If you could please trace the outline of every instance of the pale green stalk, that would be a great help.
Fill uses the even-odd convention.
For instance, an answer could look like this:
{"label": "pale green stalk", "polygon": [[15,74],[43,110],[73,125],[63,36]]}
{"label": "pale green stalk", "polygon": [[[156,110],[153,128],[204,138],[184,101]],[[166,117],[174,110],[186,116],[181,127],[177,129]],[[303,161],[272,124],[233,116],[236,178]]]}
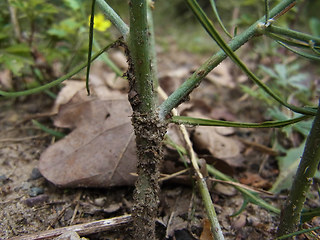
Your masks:
{"label": "pale green stalk", "polygon": [[[247,74],[249,78],[265,92],[275,100],[284,106],[295,112],[309,115],[313,115],[316,113],[312,109],[308,109],[294,106],[294,105],[288,103],[284,100],[265,84],[252,72],[249,69],[246,65],[234,52],[227,44],[222,38],[214,26],[199,5],[196,0],[186,0],[188,4],[191,8],[199,21],[203,26],[208,33],[216,42],[220,47],[238,66],[243,72]],[[260,33],[262,28],[262,32],[266,27],[266,25],[260,22],[257,26],[257,33]]]}
{"label": "pale green stalk", "polygon": [[162,148],[162,142],[167,128],[165,123],[160,121],[156,112],[156,102],[157,98],[155,89],[156,85],[155,76],[155,61],[151,58],[155,57],[152,47],[150,35],[153,35],[150,31],[147,17],[148,5],[147,0],[131,0],[129,4],[130,10],[130,35],[128,39],[129,47],[129,69],[127,75],[130,87],[129,94],[129,100],[133,109],[132,120],[136,137],[137,154],[138,158],[137,167],[138,178],[136,182],[136,188],[134,194],[134,205],[132,214],[133,218],[134,239],[146,239],[155,240],[155,220],[157,216],[158,204],[159,200],[158,196],[159,188],[159,164],[163,157]]}
{"label": "pale green stalk", "polygon": [[170,120],[170,122],[178,124],[192,125],[197,126],[221,126],[228,127],[249,128],[277,128],[287,126],[307,119],[311,117],[309,116],[303,116],[292,119],[277,121],[268,121],[260,123],[253,123],[235,122],[219,120],[209,119],[196,118],[184,116],[173,116]]}
{"label": "pale green stalk", "polygon": [[313,41],[316,44],[320,45],[320,37],[318,37],[308,34],[285,28],[280,27],[272,25],[271,25],[264,30],[270,32],[288,37],[298,40],[303,41],[307,43],[309,43],[309,41]]}
{"label": "pale green stalk", "polygon": [[211,5],[215,16],[220,26],[227,36],[231,38],[232,40],[232,36],[231,35],[226,28],[223,23],[218,12],[216,7],[215,0],[210,0]]}
{"label": "pale green stalk", "polygon": [[278,230],[277,235],[280,236],[296,231],[298,226],[300,222],[301,212],[308,193],[310,187],[313,181],[313,178],[317,170],[320,160],[320,100],[319,105],[312,127],[308,136],[303,154],[293,182],[291,190],[287,199],[285,207],[281,214],[280,224]]}
{"label": "pale green stalk", "polygon": [[129,34],[129,28],[116,12],[113,10],[105,0],[96,0],[97,5],[98,5],[105,15],[118,30],[121,34],[125,40],[126,40]]}
{"label": "pale green stalk", "polygon": [[320,61],[320,57],[318,57],[312,54],[306,52],[300,51],[297,50],[292,48],[280,41],[277,41],[280,45],[286,48],[296,54],[305,58],[307,58],[314,61]]}

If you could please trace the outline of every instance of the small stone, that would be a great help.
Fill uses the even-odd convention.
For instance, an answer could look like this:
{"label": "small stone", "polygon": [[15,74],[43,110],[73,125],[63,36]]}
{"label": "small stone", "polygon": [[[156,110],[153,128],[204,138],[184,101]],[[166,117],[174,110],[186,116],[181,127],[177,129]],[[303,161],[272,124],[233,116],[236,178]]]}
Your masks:
{"label": "small stone", "polygon": [[64,214],[64,220],[67,221],[71,219],[74,213],[74,210],[73,210],[69,208],[69,209],[66,210]]}
{"label": "small stone", "polygon": [[94,200],[94,204],[101,207],[105,204],[106,200],[104,197],[99,197],[101,198],[97,198]]}
{"label": "small stone", "polygon": [[25,203],[28,207],[32,207],[36,205],[39,205],[47,201],[48,201],[49,198],[48,195],[43,194],[35,197],[33,197],[29,198],[24,201]]}
{"label": "small stone", "polygon": [[103,209],[104,212],[109,213],[113,213],[117,211],[121,208],[120,204],[116,203],[117,204],[111,204],[106,208]]}
{"label": "small stone", "polygon": [[42,177],[42,176],[38,168],[33,168],[30,176],[30,180],[35,180],[41,177]]}
{"label": "small stone", "polygon": [[44,193],[44,189],[39,187],[32,187],[29,192],[29,196],[32,197],[34,197]]}
{"label": "small stone", "polygon": [[4,185],[5,184],[9,181],[9,177],[8,179],[6,175],[0,175],[0,186]]}

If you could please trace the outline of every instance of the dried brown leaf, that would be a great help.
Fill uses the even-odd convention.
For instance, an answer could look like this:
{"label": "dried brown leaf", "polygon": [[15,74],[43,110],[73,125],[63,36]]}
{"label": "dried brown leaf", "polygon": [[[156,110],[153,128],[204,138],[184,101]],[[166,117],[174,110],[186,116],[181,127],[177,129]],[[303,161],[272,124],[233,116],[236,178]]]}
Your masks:
{"label": "dried brown leaf", "polygon": [[129,174],[136,171],[136,154],[134,136],[129,116],[131,115],[131,108],[127,100],[107,100],[91,99],[83,102],[79,102],[74,99],[81,98],[80,93],[75,95],[73,99],[68,104],[61,106],[59,113],[55,120],[56,125],[62,127],[75,128],[68,136],[49,147],[41,156],[39,168],[44,177],[58,186],[69,187],[107,187],[123,185],[133,185],[135,177]]}
{"label": "dried brown leaf", "polygon": [[203,224],[203,228],[200,238],[200,240],[214,240],[214,238],[211,231],[211,225],[209,220],[208,219],[204,219]]}
{"label": "dried brown leaf", "polygon": [[194,134],[194,141],[197,149],[202,150],[206,150],[210,152],[214,157],[222,159],[232,158],[237,156],[240,154],[241,150],[241,146],[240,142],[230,137],[226,137],[219,134],[214,127],[197,127]]}

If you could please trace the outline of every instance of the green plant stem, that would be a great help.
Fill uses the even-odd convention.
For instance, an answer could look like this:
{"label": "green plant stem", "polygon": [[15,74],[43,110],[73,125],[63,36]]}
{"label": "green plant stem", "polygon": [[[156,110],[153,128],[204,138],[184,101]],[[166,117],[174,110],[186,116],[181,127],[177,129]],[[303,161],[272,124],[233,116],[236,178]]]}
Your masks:
{"label": "green plant stem", "polygon": [[[41,92],[49,89],[57,85],[70,78],[74,75],[78,73],[86,67],[87,67],[87,63],[83,63],[65,75],[49,83],[36,88],[31,89],[22,91],[15,92],[11,92],[1,91],[0,89],[0,96],[9,97],[16,97],[29,95]],[[92,56],[91,61],[91,62],[98,58],[98,57],[110,48],[114,46],[118,41],[118,40],[110,44]]]}
{"label": "green plant stem", "polygon": [[55,138],[60,139],[64,137],[65,137],[66,134],[59,132],[55,130],[49,128],[44,125],[33,119],[32,118],[32,123],[37,127],[43,131],[51,135],[57,137]]}
{"label": "green plant stem", "polygon": [[150,35],[150,31],[147,18],[148,4],[147,0],[131,0],[129,4],[130,20],[130,35],[128,39],[129,47],[129,69],[127,75],[130,87],[128,98],[133,109],[132,121],[136,137],[137,154],[138,158],[137,169],[138,177],[134,194],[134,205],[132,214],[133,218],[134,239],[155,239],[155,220],[157,216],[158,205],[159,199],[158,200],[159,185],[158,181],[160,173],[159,170],[159,164],[163,157],[162,148],[162,143],[166,130],[166,124],[160,121],[156,112],[156,97],[154,77],[154,64]]}
{"label": "green plant stem", "polygon": [[103,12],[105,15],[118,30],[121,34],[123,36],[124,40],[126,40],[129,34],[129,28],[126,24],[120,17],[109,5],[109,4],[104,1],[106,0],[96,0],[97,4]]}
{"label": "green plant stem", "polygon": [[95,8],[95,4],[96,0],[92,0],[91,13],[90,20],[89,35],[89,39],[88,54],[86,78],[86,87],[88,96],[90,95],[89,78],[91,63],[92,48],[93,42],[93,36],[94,20]]}
{"label": "green plant stem", "polygon": [[182,116],[173,116],[170,120],[170,122],[178,124],[192,125],[199,126],[222,126],[229,127],[250,128],[270,128],[274,127],[275,128],[282,127],[296,123],[307,119],[311,117],[309,116],[303,116],[292,119],[287,120],[275,121],[268,121],[260,123],[251,123],[235,122],[218,120],[208,119],[197,118]]}
{"label": "green plant stem", "polygon": [[290,193],[285,205],[284,209],[281,214],[280,224],[278,230],[277,235],[280,236],[296,231],[298,226],[300,222],[301,211],[314,176],[317,170],[318,165],[320,161],[320,101],[318,108],[310,133],[307,138],[305,148],[298,168],[292,186]]}
{"label": "green plant stem", "polygon": [[266,31],[265,30],[264,35],[273,39],[273,40],[282,42],[291,46],[298,47],[296,48],[310,49],[310,45],[306,43],[299,41],[291,40],[279,35],[277,35],[273,33]]}
{"label": "green plant stem", "polygon": [[287,234],[277,238],[276,240],[288,239],[288,238],[296,236],[300,234],[306,233],[320,229],[320,226],[316,226],[318,227],[308,228],[310,229],[304,229],[293,233]]}
{"label": "green plant stem", "polygon": [[209,219],[210,219],[211,227],[211,231],[213,235],[215,240],[224,240],[224,237],[214,208],[209,190],[208,189],[207,184],[204,178],[199,178],[198,176],[197,182],[199,191],[201,194],[204,205]]}
{"label": "green plant stem", "polygon": [[221,19],[217,9],[216,7],[215,0],[210,0],[211,5],[215,16],[220,26],[227,36],[232,39],[232,36],[231,35],[226,28],[223,23]]}
{"label": "green plant stem", "polygon": [[291,51],[296,54],[305,58],[315,61],[320,61],[320,57],[318,57],[309,53],[300,51],[297,50],[292,48],[280,41],[277,41],[277,43]]}
{"label": "green plant stem", "polygon": [[265,0],[265,23],[266,25],[269,19],[269,0]]}
{"label": "green plant stem", "polygon": [[[211,231],[214,239],[219,240],[224,240],[224,237],[218,220],[214,206],[212,202],[211,196],[207,186],[207,184],[204,177],[200,170],[198,163],[199,162],[193,149],[192,144],[185,126],[184,125],[180,125],[180,130],[184,138],[186,144],[187,150],[189,154],[192,165],[196,175],[197,182],[198,188],[202,198],[207,214],[208,218],[210,221],[211,227]],[[177,116],[178,112],[174,109],[173,108],[172,113]]]}
{"label": "green plant stem", "polygon": [[[212,23],[206,15],[199,5],[196,0],[186,0],[188,4],[192,10],[199,21],[201,23],[208,33],[231,59],[236,63],[241,70],[246,73],[249,78],[265,92],[275,100],[284,106],[295,112],[305,114],[311,115],[316,114],[312,110],[303,108],[297,107],[288,103],[279,96],[274,92],[265,84],[252,72],[249,69],[244,62],[241,61],[241,60],[227,44],[222,38]],[[266,28],[266,25],[260,22],[257,26],[257,33],[262,33],[261,29]]]}
{"label": "green plant stem", "polygon": [[154,90],[157,91],[158,87],[158,77],[157,60],[156,47],[155,38],[154,27],[152,10],[151,5],[154,4],[152,0],[148,0],[147,19],[148,27],[149,31],[150,49],[151,64],[152,70],[151,74],[152,74]]}
{"label": "green plant stem", "polygon": [[[170,111],[180,103],[185,100],[192,90],[198,86],[204,77],[227,57],[227,55],[222,49],[219,52],[215,54],[210,58],[203,64],[174,92],[170,95],[168,99],[163,102],[159,107],[159,113],[160,119],[164,119],[170,112]],[[265,17],[263,17],[257,21],[253,24],[246,30],[242,33],[238,35],[231,40],[228,45],[231,50],[235,51],[239,48],[254,36],[259,30],[259,25],[263,24]],[[292,0],[283,0],[269,12],[269,17],[274,17],[285,9],[289,5],[296,1]],[[309,109],[305,111],[309,114],[314,114],[313,110]]]}
{"label": "green plant stem", "polygon": [[298,40],[308,43],[310,42],[308,41],[314,41],[315,44],[320,45],[320,38],[315,36],[304,33],[289,29],[276,26],[272,25],[271,25],[264,30],[277,34],[292,38]]}
{"label": "green plant stem", "polygon": [[132,103],[135,97],[136,99],[136,103],[132,104],[134,110],[137,110],[143,114],[146,114],[155,111],[155,100],[156,96],[153,90],[155,86],[153,80],[154,74],[151,63],[152,61],[151,40],[149,36],[150,33],[148,25],[147,16],[147,0],[130,0],[130,28],[129,47],[131,59],[134,67],[133,72],[135,79],[130,82],[130,88],[129,99]]}

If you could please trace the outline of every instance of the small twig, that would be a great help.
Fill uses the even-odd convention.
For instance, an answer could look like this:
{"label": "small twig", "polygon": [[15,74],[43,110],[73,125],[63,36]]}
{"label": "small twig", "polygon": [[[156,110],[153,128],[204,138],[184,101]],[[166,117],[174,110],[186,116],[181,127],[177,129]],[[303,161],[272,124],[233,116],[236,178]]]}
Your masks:
{"label": "small twig", "polygon": [[55,229],[50,230],[24,236],[14,237],[9,240],[34,240],[47,239],[51,238],[56,237],[66,232],[72,231],[75,232],[81,236],[85,236],[87,235],[101,232],[115,229],[121,226],[129,225],[132,221],[131,215],[123,215],[125,216],[116,217],[92,222],[81,224],[71,226]]}
{"label": "small twig", "polygon": [[222,180],[218,179],[209,178],[210,181],[217,182],[230,185],[240,187],[244,189],[246,189],[250,191],[259,193],[266,194],[270,196],[273,196],[274,194],[270,192],[260,189],[258,189],[251,187],[248,186],[237,182],[227,181]]}
{"label": "small twig", "polygon": [[47,230],[49,230],[50,228],[54,228],[53,227],[59,220],[59,218],[60,220],[67,209],[68,208],[72,205],[71,204],[67,204],[69,205],[63,207],[63,208],[55,219],[50,223],[49,222],[49,227],[48,225]]}
{"label": "small twig", "polygon": [[273,150],[273,149],[261,144],[255,142],[251,142],[240,138],[238,138],[240,141],[246,145],[247,145],[258,151],[265,153],[271,156],[278,156],[281,154],[277,151]]}
{"label": "small twig", "polygon": [[[218,221],[214,206],[212,202],[211,196],[208,189],[206,182],[202,174],[198,165],[198,161],[195,153],[193,149],[192,144],[185,126],[181,124],[180,126],[179,124],[180,131],[181,131],[187,146],[187,150],[190,156],[190,158],[191,162],[196,174],[199,188],[207,213],[209,219],[211,224],[211,230],[216,240],[222,240],[224,239],[222,231]],[[158,91],[159,95],[165,99],[168,97],[161,87],[158,87]],[[178,115],[177,109],[173,108],[172,110],[172,114],[176,116]]]}
{"label": "small twig", "polygon": [[28,140],[32,139],[45,137],[49,135],[47,134],[41,134],[37,135],[31,136],[16,138],[2,138],[1,137],[0,142],[19,142]]}
{"label": "small twig", "polygon": [[82,195],[82,191],[80,191],[76,197],[75,201],[76,203],[76,204],[73,215],[70,221],[69,225],[71,225],[73,222],[75,218],[78,211],[79,205],[79,201]]}
{"label": "small twig", "polygon": [[190,169],[188,168],[183,170],[182,170],[175,173],[168,175],[170,174],[161,174],[161,176],[164,176],[160,178],[159,181],[160,182],[168,180],[178,176],[189,171]]}
{"label": "small twig", "polygon": [[19,22],[17,17],[16,8],[11,5],[10,2],[11,1],[8,1],[9,5],[9,9],[11,21],[14,28],[14,31],[16,39],[20,42],[22,42],[22,38]]}

